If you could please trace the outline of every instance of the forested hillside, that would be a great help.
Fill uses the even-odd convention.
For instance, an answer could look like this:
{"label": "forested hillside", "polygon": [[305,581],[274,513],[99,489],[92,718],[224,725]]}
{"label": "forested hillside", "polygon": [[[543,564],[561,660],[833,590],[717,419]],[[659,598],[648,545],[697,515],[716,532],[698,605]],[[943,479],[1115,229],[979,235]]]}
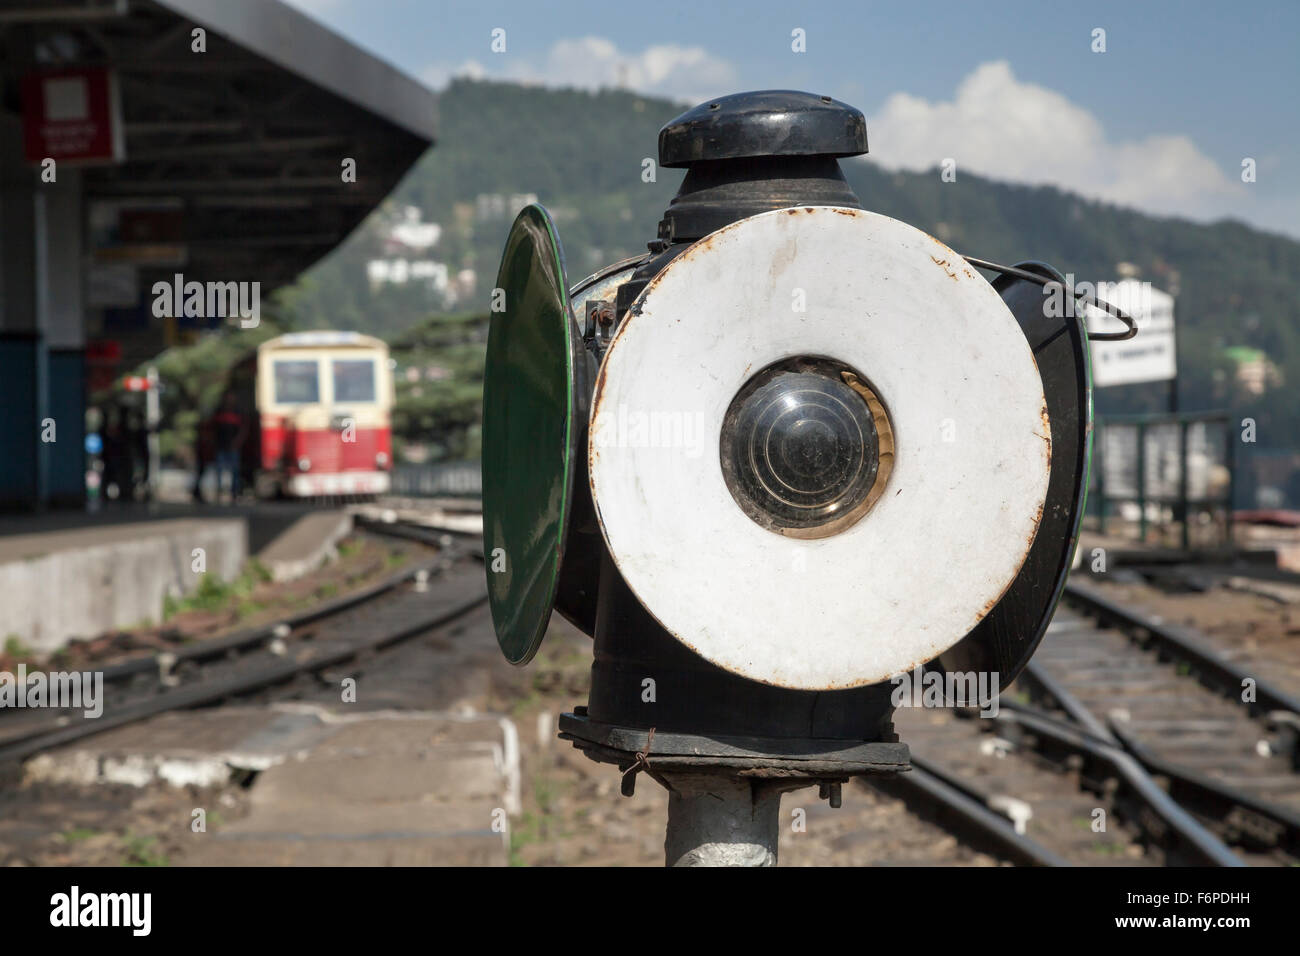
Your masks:
{"label": "forested hillside", "polygon": [[[1148,215],[1085,199],[1054,188],[1013,186],[961,173],[949,184],[934,173],[891,173],[863,159],[844,162],[845,172],[865,206],[935,233],[960,252],[1005,262],[1037,257],[1089,282],[1115,279],[1117,262],[1133,263],[1157,288],[1177,287],[1182,404],[1188,409],[1227,405],[1258,420],[1261,443],[1282,447],[1300,442],[1300,403],[1294,399],[1300,379],[1300,243],[1230,221],[1206,225]],[[596,93],[463,80],[452,83],[441,99],[438,141],[389,200],[391,206],[413,204],[444,229],[433,255],[456,269],[476,269],[480,302],[459,302],[454,311],[484,308],[512,211],[484,216],[479,196],[536,194],[557,220],[572,280],[604,264],[642,250],[681,179],[681,171],[661,169],[653,182],[643,181],[644,158],[656,156],[656,132],[682,105],[615,91]],[[361,329],[391,336],[416,326],[437,326],[437,307],[413,287],[386,287],[371,293],[364,265],[380,248],[375,228],[362,227],[347,243],[308,273],[282,300],[284,319],[294,325]],[[1234,384],[1225,347],[1248,346],[1262,350],[1281,369],[1281,382],[1260,397],[1243,394]],[[1161,387],[1133,386],[1099,393],[1099,410],[1157,408],[1165,401]],[[437,336],[427,330],[406,336],[408,341]],[[458,407],[467,406],[467,394],[451,398]],[[464,367],[467,357],[458,354],[453,364]]]}

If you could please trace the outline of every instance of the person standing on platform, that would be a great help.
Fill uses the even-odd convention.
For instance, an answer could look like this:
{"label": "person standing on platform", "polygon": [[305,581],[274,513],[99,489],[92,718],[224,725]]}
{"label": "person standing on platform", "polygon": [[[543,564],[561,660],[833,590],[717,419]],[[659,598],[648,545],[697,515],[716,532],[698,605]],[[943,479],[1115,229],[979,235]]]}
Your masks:
{"label": "person standing on platform", "polygon": [[247,422],[238,407],[238,398],[232,390],[224,394],[219,408],[212,418],[215,443],[215,464],[217,472],[217,498],[220,499],[224,486],[226,472],[230,474],[230,503],[235,503],[241,491],[241,450],[248,433]]}
{"label": "person standing on platform", "polygon": [[110,500],[128,500],[131,474],[131,462],[129,446],[121,422],[121,411],[117,408],[110,406],[106,411],[102,453],[104,464],[103,484],[105,497]]}
{"label": "person standing on platform", "polygon": [[195,502],[204,503],[202,481],[207,468],[213,463],[215,455],[214,434],[214,424],[211,415],[200,419],[197,425],[194,445],[195,471],[192,497]]}

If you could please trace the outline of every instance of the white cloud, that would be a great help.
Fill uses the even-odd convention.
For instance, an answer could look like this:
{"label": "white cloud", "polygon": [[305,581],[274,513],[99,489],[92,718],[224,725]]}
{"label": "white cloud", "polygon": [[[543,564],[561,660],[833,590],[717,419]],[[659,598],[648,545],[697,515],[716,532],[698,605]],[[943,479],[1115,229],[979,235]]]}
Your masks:
{"label": "white cloud", "polygon": [[575,87],[584,89],[625,88],[648,94],[696,103],[711,97],[735,91],[738,75],[732,64],[700,47],[665,44],[650,46],[638,53],[624,51],[607,38],[595,36],[557,40],[543,57],[537,58],[523,57],[510,53],[488,56],[481,60],[467,60],[458,65],[434,64],[422,71],[421,78],[432,86],[441,86],[454,76],[501,79],[557,87]]}
{"label": "white cloud", "polygon": [[469,58],[458,65],[434,64],[427,67],[420,73],[420,80],[432,88],[439,89],[445,86],[452,78],[461,77],[473,79],[484,79],[487,75],[487,71],[481,63]]}
{"label": "white cloud", "polygon": [[886,167],[926,171],[950,157],[956,161],[958,178],[963,170],[1003,180],[1036,184],[1051,184],[1089,196],[1154,212],[1202,219],[1230,215],[1245,218],[1250,197],[1234,170],[1227,174],[1186,136],[1154,134],[1138,140],[1115,142],[1108,139],[1101,119],[1054,90],[1017,80],[1006,61],[982,63],[959,84],[951,101],[933,102],[901,92],[888,98],[878,115],[868,120],[873,159]]}

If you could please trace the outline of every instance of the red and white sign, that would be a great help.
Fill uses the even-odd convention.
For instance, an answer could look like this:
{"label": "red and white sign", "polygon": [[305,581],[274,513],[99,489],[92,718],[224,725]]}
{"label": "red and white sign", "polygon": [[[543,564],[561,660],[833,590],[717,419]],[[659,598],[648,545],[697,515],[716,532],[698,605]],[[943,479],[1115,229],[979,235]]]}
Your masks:
{"label": "red and white sign", "polygon": [[131,391],[147,391],[150,386],[149,380],[145,377],[141,376],[127,376],[122,379],[124,390]]}
{"label": "red and white sign", "polygon": [[112,164],[125,159],[120,100],[116,74],[107,68],[95,67],[29,73],[22,79],[21,90],[25,155],[28,162],[38,165],[47,159],[77,165]]}

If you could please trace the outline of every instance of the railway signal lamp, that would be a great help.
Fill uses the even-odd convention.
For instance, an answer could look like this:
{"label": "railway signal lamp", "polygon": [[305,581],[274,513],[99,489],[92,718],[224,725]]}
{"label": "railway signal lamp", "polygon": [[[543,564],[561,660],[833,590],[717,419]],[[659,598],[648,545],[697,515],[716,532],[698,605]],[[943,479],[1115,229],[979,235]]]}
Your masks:
{"label": "railway signal lamp", "polygon": [[[542,206],[525,207],[509,235],[498,278],[504,308],[491,316],[484,400],[484,521],[488,575],[493,620],[504,655],[520,665],[534,656],[554,608],[595,640],[589,704],[561,717],[561,733],[593,758],[619,765],[628,784],[643,769],[670,787],[669,860],[708,859],[709,834],[748,819],[769,821],[740,842],[772,850],[779,791],[816,782],[837,802],[839,784],[853,775],[906,770],[909,754],[892,729],[894,679],[917,669],[987,673],[1002,688],[1020,671],[1042,636],[1070,565],[1083,500],[1091,419],[1086,333],[1079,319],[1045,310],[1042,285],[1063,279],[1047,266],[1027,262],[990,282],[965,258],[911,225],[866,210],[843,176],[839,160],[867,152],[865,119],[857,109],[828,98],[784,90],[726,96],[687,111],[659,131],[660,165],[687,170],[646,254],[571,284],[555,226]],[[697,800],[702,788],[715,797],[738,786],[751,797],[728,820],[712,819],[736,802]]]}

